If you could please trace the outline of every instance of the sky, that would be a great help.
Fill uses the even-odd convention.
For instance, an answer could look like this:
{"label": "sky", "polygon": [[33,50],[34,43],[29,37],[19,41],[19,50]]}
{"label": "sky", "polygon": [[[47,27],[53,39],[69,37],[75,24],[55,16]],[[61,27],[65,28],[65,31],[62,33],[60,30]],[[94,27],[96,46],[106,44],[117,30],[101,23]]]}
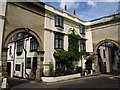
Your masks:
{"label": "sky", "polygon": [[83,20],[87,21],[92,20],[106,16],[107,16],[118,13],[120,10],[118,10],[118,3],[120,0],[100,0],[102,1],[98,0],[100,1],[95,0],[97,1],[93,0],[83,0],[85,1],[81,0],[55,0],[57,1],[53,0],[54,1],[50,0],[41,0],[47,4],[59,9],[61,10],[65,9],[64,8],[65,3],[67,5],[67,9],[68,13],[72,14],[73,16],[73,12],[75,8],[76,9],[76,13],[77,17],[78,17]]}

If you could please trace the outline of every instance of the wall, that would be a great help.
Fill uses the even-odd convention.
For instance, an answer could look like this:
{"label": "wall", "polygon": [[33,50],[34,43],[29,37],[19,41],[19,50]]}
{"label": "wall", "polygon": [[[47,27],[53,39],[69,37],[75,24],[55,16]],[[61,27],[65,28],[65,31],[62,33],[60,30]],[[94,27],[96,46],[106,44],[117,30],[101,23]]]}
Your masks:
{"label": "wall", "polygon": [[[80,35],[79,28],[79,27],[81,24],[85,25],[85,22],[79,20],[79,23],[77,17],[75,16],[69,16],[66,12],[62,11],[59,11],[55,9],[50,7],[49,9],[48,7],[49,11],[46,11],[45,16],[45,25],[44,40],[44,46],[45,52],[44,57],[45,59],[43,63],[44,63],[44,74],[47,75],[48,75],[49,66],[49,62],[51,62],[52,61],[54,65],[55,66],[55,61],[53,56],[54,50],[55,52],[54,45],[54,32],[59,32],[64,34],[64,50],[68,50],[68,36],[66,36],[70,33],[69,31],[74,28],[76,33],[77,34],[84,38],[89,38],[90,36],[87,37],[85,36]],[[64,29],[61,29],[57,27],[55,27],[55,21],[54,16],[57,15],[63,16],[64,20]],[[88,48],[87,51],[90,51]],[[79,62],[79,64],[82,64],[80,62]],[[78,65],[80,66],[82,65],[80,65]],[[54,70],[55,68],[54,66]]]}
{"label": "wall", "polygon": [[2,61],[1,63],[2,57],[1,58],[2,52],[1,54],[2,51],[2,42],[3,34],[4,22],[5,14],[6,6],[6,2],[5,1],[7,0],[4,0],[4,2],[0,1],[0,74],[1,76],[2,68]]}
{"label": "wall", "polygon": [[[119,32],[118,25],[119,27],[118,23],[113,23],[105,25],[104,25],[94,28],[92,28],[92,34],[93,42],[93,46],[94,48],[96,44],[103,40],[108,39],[114,40],[118,42],[119,38],[119,35],[118,30]],[[111,32],[112,32],[112,33],[111,34]]]}
{"label": "wall", "polygon": [[7,8],[6,17],[4,30],[3,37],[4,35],[3,40],[3,45],[2,43],[3,49],[2,54],[2,58],[4,62],[3,64],[4,68],[4,72],[6,70],[6,66],[7,52],[6,48],[7,48],[9,41],[13,35],[20,32],[21,31],[26,32],[26,27],[27,29],[28,27],[27,31],[28,30],[27,32],[31,34],[38,40],[39,46],[38,51],[44,51],[44,42],[43,44],[44,40],[44,10],[45,12],[44,8],[44,4],[42,9],[41,7],[40,7],[31,2],[26,2],[22,3],[18,2],[14,3],[16,2],[11,2],[7,3]]}
{"label": "wall", "polygon": [[[25,51],[23,50],[21,55],[19,57],[16,53],[17,48],[16,50],[17,44],[16,46],[15,42],[10,43],[8,44],[8,48],[10,48],[11,45],[12,49],[11,50],[12,52],[13,53],[9,54],[10,53],[10,49],[8,49],[7,58],[7,62],[11,62],[11,76],[12,78],[14,74],[14,76],[22,77],[22,70],[23,70],[23,76],[25,79]],[[32,68],[33,61],[33,57],[35,57],[39,58],[37,52],[30,52],[30,39],[33,37],[28,37],[30,38],[26,38],[24,41],[24,48],[27,52],[26,58],[31,58],[31,66]],[[20,64],[20,68],[21,66],[20,71],[16,71],[15,68],[15,67],[16,64]],[[30,77],[31,69],[27,69],[26,67],[26,72]],[[24,66],[23,69],[22,69],[22,64]]]}

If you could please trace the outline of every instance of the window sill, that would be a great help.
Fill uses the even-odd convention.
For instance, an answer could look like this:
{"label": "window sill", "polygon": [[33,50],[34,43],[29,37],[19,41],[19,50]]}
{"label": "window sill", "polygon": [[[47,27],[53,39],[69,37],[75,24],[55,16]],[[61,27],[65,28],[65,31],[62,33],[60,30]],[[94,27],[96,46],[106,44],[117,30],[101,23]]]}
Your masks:
{"label": "window sill", "polygon": [[85,35],[85,33],[80,33],[81,35]]}
{"label": "window sill", "polygon": [[33,50],[30,50],[30,52],[37,52],[37,49]]}
{"label": "window sill", "polygon": [[65,28],[63,26],[55,25],[56,28],[62,30]]}

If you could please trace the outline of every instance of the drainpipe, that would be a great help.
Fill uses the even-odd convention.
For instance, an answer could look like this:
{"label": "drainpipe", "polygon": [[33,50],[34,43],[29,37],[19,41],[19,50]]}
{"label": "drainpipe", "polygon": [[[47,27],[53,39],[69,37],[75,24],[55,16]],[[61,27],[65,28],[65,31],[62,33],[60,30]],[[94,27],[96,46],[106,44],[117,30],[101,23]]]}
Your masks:
{"label": "drainpipe", "polygon": [[25,47],[23,48],[25,53],[25,65],[24,63],[25,67],[25,77],[28,78],[29,76],[26,72],[26,65],[27,53],[26,47],[26,43],[28,39],[26,39],[25,42]]}
{"label": "drainpipe", "polygon": [[13,61],[13,77],[14,75],[14,68],[15,64],[14,66],[15,62],[15,54],[16,42],[14,42],[14,50]]}

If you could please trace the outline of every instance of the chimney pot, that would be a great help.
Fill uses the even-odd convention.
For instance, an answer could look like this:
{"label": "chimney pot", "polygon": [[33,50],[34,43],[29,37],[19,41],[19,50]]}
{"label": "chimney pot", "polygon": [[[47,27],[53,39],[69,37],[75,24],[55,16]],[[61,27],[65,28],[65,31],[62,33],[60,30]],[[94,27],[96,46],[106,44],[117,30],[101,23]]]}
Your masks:
{"label": "chimney pot", "polygon": [[76,16],[76,10],[74,8],[74,16]]}
{"label": "chimney pot", "polygon": [[65,4],[64,10],[67,11],[67,5]]}

